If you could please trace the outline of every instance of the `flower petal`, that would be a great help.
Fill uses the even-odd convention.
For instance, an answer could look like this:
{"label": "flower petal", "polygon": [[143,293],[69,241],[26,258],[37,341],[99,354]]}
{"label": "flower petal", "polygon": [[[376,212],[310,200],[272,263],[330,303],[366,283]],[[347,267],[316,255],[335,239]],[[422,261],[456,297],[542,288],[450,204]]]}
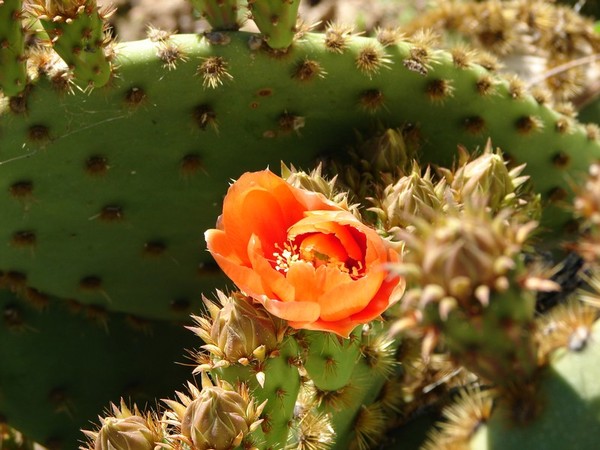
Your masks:
{"label": "flower petal", "polygon": [[373,271],[358,279],[338,285],[327,291],[323,294],[319,301],[322,310],[321,315],[321,319],[328,321],[332,321],[341,320],[359,312],[366,308],[370,302],[377,293],[386,274],[382,270],[377,272]]}
{"label": "flower petal", "polygon": [[286,302],[294,301],[295,295],[295,290],[283,274],[273,268],[271,264],[266,258],[262,248],[262,244],[257,236],[252,236],[248,244],[248,253],[252,267],[255,271],[262,281],[262,293],[266,295],[270,298],[276,298]]}
{"label": "flower petal", "polygon": [[304,261],[298,261],[291,265],[286,277],[289,283],[294,286],[295,292],[295,297],[296,301],[307,302],[314,302],[316,303],[323,292],[323,288],[322,284],[318,282],[315,268],[312,264]]}
{"label": "flower petal", "polygon": [[313,233],[312,234],[304,235],[299,248],[302,257],[309,260],[314,260],[315,264],[322,263],[326,263],[332,260],[334,261],[343,262],[348,259],[348,255],[342,243],[333,234]]}
{"label": "flower petal", "polygon": [[292,328],[299,329],[304,329],[316,331],[323,331],[335,333],[344,338],[348,338],[352,332],[356,327],[365,322],[359,322],[348,319],[346,320],[330,322],[322,320],[318,320],[311,322],[307,322],[289,321],[288,323]]}
{"label": "flower petal", "polygon": [[225,258],[229,259],[233,262],[241,264],[242,262],[234,248],[231,246],[231,242],[224,231],[216,229],[209,229],[204,234],[207,245],[207,248],[211,254],[218,254]]}
{"label": "flower petal", "polygon": [[310,323],[315,321],[319,318],[320,312],[320,307],[317,303],[307,302],[282,302],[278,300],[273,300],[266,297],[256,298],[270,313],[282,319],[289,321],[298,321],[306,323]]}
{"label": "flower petal", "polygon": [[[275,242],[285,239],[285,234],[290,225],[301,219],[306,209],[295,197],[290,190],[292,187],[271,172],[269,170],[243,174],[238,180],[231,185],[224,200],[222,217],[220,223],[221,228],[226,232],[232,242],[232,246],[240,255],[244,259],[247,244],[252,234],[256,234],[263,239],[271,230],[276,232],[270,237]],[[279,223],[279,229],[275,225]]]}
{"label": "flower petal", "polygon": [[404,278],[392,277],[384,282],[381,288],[365,308],[361,311],[351,316],[351,319],[360,323],[366,323],[378,317],[393,304],[400,300],[405,290],[406,284]]}
{"label": "flower petal", "polygon": [[289,230],[288,234],[292,237],[304,234],[317,232],[334,235],[339,241],[344,248],[349,257],[357,261],[361,261],[364,256],[365,239],[362,230],[369,229],[348,211],[310,211],[306,213],[304,218],[293,225]]}
{"label": "flower petal", "polygon": [[253,296],[263,294],[263,287],[261,277],[251,268],[240,263],[240,259],[231,247],[229,239],[224,231],[212,229],[214,230],[208,230],[205,234],[208,248],[216,262],[223,271],[238,287],[248,295]]}

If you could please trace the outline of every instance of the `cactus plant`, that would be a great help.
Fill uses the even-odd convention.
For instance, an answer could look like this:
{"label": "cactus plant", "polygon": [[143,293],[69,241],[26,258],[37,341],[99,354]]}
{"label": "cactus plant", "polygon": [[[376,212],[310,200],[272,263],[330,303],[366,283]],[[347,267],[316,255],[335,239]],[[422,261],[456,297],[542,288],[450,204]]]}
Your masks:
{"label": "cactus plant", "polygon": [[[111,9],[98,9],[93,0],[4,1],[0,6],[0,172],[0,211],[0,285],[4,311],[0,349],[2,353],[0,414],[21,431],[49,447],[76,448],[76,431],[100,413],[101,404],[117,404],[131,378],[143,372],[152,399],[170,397],[153,413],[124,401],[87,432],[90,448],[150,448],[156,443],[172,448],[367,449],[378,445],[388,429],[407,429],[424,408],[437,409],[463,388],[458,406],[445,409],[446,424],[431,432],[427,446],[497,446],[498,440],[547,439],[545,429],[561,430],[558,402],[566,401],[583,424],[597,424],[595,395],[568,365],[579,364],[593,378],[597,359],[595,308],[578,306],[582,296],[543,319],[535,318],[537,293],[561,288],[540,265],[532,246],[559,254],[558,243],[565,235],[590,239],[572,247],[585,254],[588,278],[596,269],[595,233],[584,228],[577,236],[569,203],[573,184],[600,154],[598,127],[577,123],[574,110],[538,90],[529,92],[525,81],[500,73],[493,58],[462,46],[446,49],[431,31],[382,29],[373,37],[358,36],[349,25],[328,24],[322,33],[312,33],[296,17],[298,1],[192,1],[214,29],[193,36],[149,28],[147,40],[115,43],[106,26]],[[597,41],[589,23],[565,7],[506,1],[516,11],[575,18],[592,49]],[[195,374],[202,376],[202,390],[192,384],[181,393],[182,371],[168,365],[190,346]],[[212,304],[200,295],[225,285],[219,266],[236,286]],[[283,163],[302,168],[325,163],[311,174],[285,167],[283,179],[263,170]],[[461,3],[461,11],[498,11],[503,2]],[[260,32],[239,31],[247,11]],[[456,424],[462,413],[477,418],[466,429]],[[77,363],[67,370],[50,362],[61,357]],[[34,371],[44,358],[50,360],[43,378]],[[446,1],[430,17],[450,16]],[[562,31],[545,27],[544,43]],[[82,310],[101,327],[73,315]],[[215,225],[230,178],[222,219]],[[563,58],[580,57],[579,48]]]}

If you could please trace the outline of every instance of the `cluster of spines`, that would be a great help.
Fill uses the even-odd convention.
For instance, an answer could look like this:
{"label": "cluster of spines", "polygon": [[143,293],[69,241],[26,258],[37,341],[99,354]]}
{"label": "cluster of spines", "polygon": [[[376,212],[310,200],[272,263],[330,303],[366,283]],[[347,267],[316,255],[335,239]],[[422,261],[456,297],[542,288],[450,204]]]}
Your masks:
{"label": "cluster of spines", "polygon": [[48,34],[52,47],[66,63],[68,67],[73,73],[75,79],[84,89],[103,86],[108,83],[112,75],[112,61],[114,54],[111,48],[111,40],[106,30],[108,17],[114,13],[114,9],[108,8],[98,9],[95,0],[74,0],[67,2],[45,2],[41,1],[33,2],[29,7],[30,12],[37,18]]}
{"label": "cluster of spines", "polygon": [[0,57],[3,61],[0,73],[0,90],[10,98],[12,112],[24,112],[27,89],[42,75],[50,79],[54,87],[62,91],[70,91],[75,82],[84,89],[102,86],[108,82],[113,72],[112,61],[115,56],[112,43],[106,30],[107,20],[114,11],[108,7],[97,9],[95,1],[86,0],[69,2],[32,2],[23,7],[22,2],[11,0],[0,4],[0,19],[8,27],[0,38]]}
{"label": "cluster of spines", "polygon": [[[498,56],[504,62],[505,69],[523,74],[531,86],[545,86],[557,102],[572,100],[577,102],[584,101],[585,86],[591,75],[587,69],[595,63],[593,54],[597,52],[600,42],[591,20],[583,17],[566,5],[556,5],[543,1],[529,1],[519,0],[509,1],[490,0],[481,2],[442,2],[409,24],[406,31],[409,35],[424,28],[432,28],[441,32],[458,33],[468,40],[470,44]],[[558,33],[555,27],[560,22],[563,32]]]}

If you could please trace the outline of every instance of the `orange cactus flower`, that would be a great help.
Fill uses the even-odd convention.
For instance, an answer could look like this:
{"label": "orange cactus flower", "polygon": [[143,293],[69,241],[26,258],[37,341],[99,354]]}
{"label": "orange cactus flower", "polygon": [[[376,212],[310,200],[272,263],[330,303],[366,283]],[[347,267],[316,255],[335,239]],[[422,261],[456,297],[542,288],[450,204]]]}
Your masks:
{"label": "orange cactus flower", "polygon": [[269,170],[243,174],[230,188],[224,200],[223,213],[219,218],[216,229],[208,230],[205,234],[208,249],[227,276],[246,294],[262,304],[271,314],[287,321],[292,328],[329,331],[345,337],[358,325],[366,323],[376,318],[401,296],[405,286],[404,279],[386,272],[385,264],[399,261],[400,257],[374,230],[361,222],[349,212],[320,194],[295,188]]}

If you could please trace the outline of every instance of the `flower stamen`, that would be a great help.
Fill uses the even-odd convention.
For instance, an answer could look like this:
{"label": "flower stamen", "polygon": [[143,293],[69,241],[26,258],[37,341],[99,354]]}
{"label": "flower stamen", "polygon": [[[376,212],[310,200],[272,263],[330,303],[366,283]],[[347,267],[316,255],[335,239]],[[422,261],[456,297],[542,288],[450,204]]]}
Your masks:
{"label": "flower stamen", "polygon": [[326,266],[333,267],[341,272],[346,273],[354,280],[363,276],[364,264],[360,261],[355,261],[351,259],[346,261],[342,261],[325,253],[321,252],[314,248],[304,249],[298,246],[294,240],[289,240],[283,244],[275,243],[275,247],[276,251],[272,253],[275,259],[273,262],[275,270],[283,274],[287,274],[291,266],[295,263],[301,261],[310,263],[316,268],[324,265]]}
{"label": "flower stamen", "polygon": [[283,249],[279,244],[275,243],[275,248],[280,251],[274,252],[272,253],[275,258],[275,269],[280,272],[286,274],[289,270],[290,266],[295,262],[300,261],[300,256],[298,252],[298,246],[294,243],[288,240],[287,242],[283,244]]}

